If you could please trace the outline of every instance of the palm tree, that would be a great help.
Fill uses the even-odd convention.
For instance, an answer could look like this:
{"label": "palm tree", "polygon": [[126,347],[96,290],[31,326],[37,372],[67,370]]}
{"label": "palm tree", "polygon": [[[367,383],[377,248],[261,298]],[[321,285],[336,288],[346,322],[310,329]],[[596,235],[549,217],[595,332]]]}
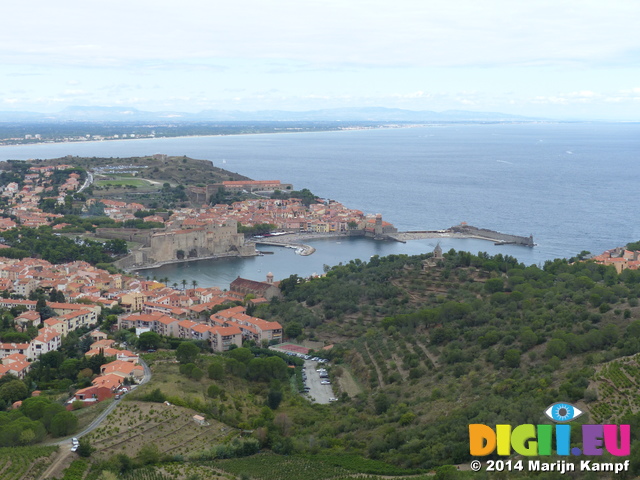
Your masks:
{"label": "palm tree", "polygon": [[172,285],[173,288],[176,289],[177,289],[178,285],[178,283],[174,282]]}
{"label": "palm tree", "polygon": [[194,289],[197,287],[198,283],[196,280],[192,280],[192,282],[191,283]]}
{"label": "palm tree", "polygon": [[183,289],[184,290],[186,286],[187,282],[187,280],[186,279],[182,279],[181,282]]}

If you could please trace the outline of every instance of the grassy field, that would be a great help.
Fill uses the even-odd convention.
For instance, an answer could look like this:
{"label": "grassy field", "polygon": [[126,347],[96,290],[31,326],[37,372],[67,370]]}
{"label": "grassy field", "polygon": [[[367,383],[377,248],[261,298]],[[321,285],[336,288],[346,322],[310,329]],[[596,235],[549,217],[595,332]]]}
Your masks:
{"label": "grassy field", "polygon": [[178,455],[185,455],[203,450],[212,445],[220,443],[230,435],[237,435],[234,430],[214,420],[209,419],[206,426],[197,426],[192,417],[199,412],[178,406],[147,402],[130,401],[121,403],[99,428],[87,436],[96,451],[93,455],[97,458],[108,458],[122,452],[134,458],[145,444],[156,444],[160,453],[173,456]]}
{"label": "grassy field", "polygon": [[[237,425],[250,419],[257,417],[264,406],[268,392],[268,386],[258,383],[251,385],[245,381],[229,376],[221,381],[210,380],[205,373],[204,377],[198,381],[179,373],[179,366],[170,358],[162,361],[151,361],[153,374],[152,381],[136,390],[130,398],[139,398],[155,389],[160,389],[170,402],[177,403],[199,410],[204,409],[213,402],[223,421],[231,425]],[[225,393],[214,399],[207,396],[208,387],[215,384],[219,386]],[[201,356],[198,366],[206,372],[208,363],[212,357]]]}
{"label": "grassy field", "polygon": [[153,187],[157,188],[157,185],[153,184],[147,180],[135,178],[125,178],[115,180],[117,179],[99,180],[95,181],[94,185],[98,187],[103,187],[108,186],[114,188],[136,187],[137,188],[149,188]]}

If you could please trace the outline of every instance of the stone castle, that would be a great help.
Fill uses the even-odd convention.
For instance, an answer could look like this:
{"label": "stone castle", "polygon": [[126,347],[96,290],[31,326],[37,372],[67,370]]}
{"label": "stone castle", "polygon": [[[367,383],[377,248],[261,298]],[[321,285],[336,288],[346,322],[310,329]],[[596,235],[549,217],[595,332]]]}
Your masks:
{"label": "stone castle", "polygon": [[131,252],[129,256],[121,260],[116,264],[121,268],[132,268],[168,262],[218,256],[252,256],[256,254],[254,245],[245,245],[244,234],[237,232],[237,221],[228,219],[223,225],[212,223],[203,227],[187,229],[178,228],[174,229],[113,229],[105,228],[97,229],[96,234],[99,238],[120,239],[133,242],[141,243],[142,247]]}

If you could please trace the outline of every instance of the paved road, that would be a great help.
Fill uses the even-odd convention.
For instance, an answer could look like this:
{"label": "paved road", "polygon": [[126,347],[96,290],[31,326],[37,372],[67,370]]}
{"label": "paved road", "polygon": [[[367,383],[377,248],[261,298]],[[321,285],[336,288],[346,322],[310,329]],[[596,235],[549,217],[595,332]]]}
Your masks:
{"label": "paved road", "polygon": [[93,175],[91,172],[87,171],[87,177],[83,185],[78,189],[78,194],[87,188],[93,183],[94,179]]}
{"label": "paved road", "polygon": [[[121,400],[114,400],[114,402],[110,405],[88,426],[82,431],[74,435],[75,438],[79,438],[86,435],[98,427],[107,416],[117,407]],[[139,385],[142,385],[148,382],[151,378],[151,370],[141,357],[139,360],[144,369],[144,375],[142,380]],[[47,445],[64,445],[66,444],[71,445],[71,438],[66,438],[64,439],[46,444]]]}

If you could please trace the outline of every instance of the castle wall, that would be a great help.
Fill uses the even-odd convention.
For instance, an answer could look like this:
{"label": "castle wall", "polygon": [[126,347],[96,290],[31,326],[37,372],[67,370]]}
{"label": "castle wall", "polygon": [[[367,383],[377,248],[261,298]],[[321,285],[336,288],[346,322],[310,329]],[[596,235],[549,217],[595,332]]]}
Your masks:
{"label": "castle wall", "polygon": [[98,228],[96,231],[96,236],[100,238],[117,239],[121,239],[127,241],[140,243],[147,247],[151,245],[150,240],[153,234],[160,231],[164,231],[161,229],[135,229],[113,228]]}
{"label": "castle wall", "polygon": [[[169,230],[157,229],[147,230],[125,229],[98,229],[97,235],[104,238],[113,238],[142,243],[143,247],[117,262],[116,265],[121,268],[128,269],[137,266],[183,259],[207,257],[218,255],[227,255],[250,256],[255,254],[255,247],[251,245],[245,245],[243,233],[237,233],[237,221],[229,220],[224,225],[210,224],[203,228],[184,230]],[[182,251],[182,258],[177,254]]]}
{"label": "castle wall", "polygon": [[217,225],[211,224],[204,228],[185,230],[158,232],[151,236],[149,254],[150,260],[154,262],[160,262],[180,259],[178,252],[183,251],[184,258],[195,258],[236,252],[240,254],[249,250],[243,248],[244,244],[244,234],[237,233],[237,222],[229,221],[223,225]]}

